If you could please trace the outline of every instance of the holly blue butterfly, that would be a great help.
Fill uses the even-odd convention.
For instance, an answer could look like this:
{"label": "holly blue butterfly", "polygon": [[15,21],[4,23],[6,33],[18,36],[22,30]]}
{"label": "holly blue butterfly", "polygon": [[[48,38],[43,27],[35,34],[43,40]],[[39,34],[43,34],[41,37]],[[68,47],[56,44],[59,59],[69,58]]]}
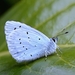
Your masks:
{"label": "holly blue butterfly", "polygon": [[56,44],[58,40],[57,38],[49,38],[39,31],[23,23],[18,22],[14,21],[7,21],[5,24],[5,32],[7,44],[9,51],[13,58],[18,62],[31,61],[41,57],[46,56],[46,58],[48,54],[49,55],[55,52],[56,52],[56,48],[58,47]]}

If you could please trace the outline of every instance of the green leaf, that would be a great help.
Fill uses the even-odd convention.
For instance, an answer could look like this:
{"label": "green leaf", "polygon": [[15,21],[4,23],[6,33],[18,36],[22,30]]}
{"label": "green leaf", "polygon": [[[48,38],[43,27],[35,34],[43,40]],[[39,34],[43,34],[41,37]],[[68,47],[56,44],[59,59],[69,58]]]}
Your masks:
{"label": "green leaf", "polygon": [[[58,74],[65,75],[75,75],[75,0],[22,0],[18,3],[5,14],[0,20],[0,75],[60,75]],[[57,50],[57,53],[55,53],[52,55],[48,56],[46,61],[45,62],[45,57],[39,59],[28,63],[19,64],[13,59],[8,51],[8,49],[6,43],[4,31],[4,25],[7,20],[13,20],[22,22],[27,24],[35,28],[43,33],[49,37],[53,37],[57,35],[65,32],[66,31],[68,31],[70,33],[59,36],[58,37],[58,43],[57,43],[60,49],[60,51]],[[63,31],[63,29],[64,29],[66,30]]]}

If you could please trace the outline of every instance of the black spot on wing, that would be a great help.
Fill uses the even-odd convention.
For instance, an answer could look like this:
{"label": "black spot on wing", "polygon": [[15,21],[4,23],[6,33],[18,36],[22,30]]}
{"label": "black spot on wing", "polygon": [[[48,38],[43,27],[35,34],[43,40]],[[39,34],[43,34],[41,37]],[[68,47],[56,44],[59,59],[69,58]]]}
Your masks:
{"label": "black spot on wing", "polygon": [[30,39],[30,37],[27,38]]}
{"label": "black spot on wing", "polygon": [[21,38],[18,39],[21,40]]}
{"label": "black spot on wing", "polygon": [[24,46],[23,47],[24,49]]}
{"label": "black spot on wing", "polygon": [[21,26],[18,27],[21,28]]}
{"label": "black spot on wing", "polygon": [[39,39],[40,41],[40,38]]}
{"label": "black spot on wing", "polygon": [[36,45],[35,46],[36,48]]}
{"label": "black spot on wing", "polygon": [[13,54],[18,54],[20,52],[17,52]]}
{"label": "black spot on wing", "polygon": [[21,41],[20,44],[22,43]]}
{"label": "black spot on wing", "polygon": [[28,32],[25,33],[28,34]]}
{"label": "black spot on wing", "polygon": [[38,55],[38,54],[37,53],[37,55]]}
{"label": "black spot on wing", "polygon": [[32,57],[32,54],[29,55]]}
{"label": "black spot on wing", "polygon": [[28,50],[28,48],[25,49]]}
{"label": "black spot on wing", "polygon": [[13,29],[16,30],[16,27]]}

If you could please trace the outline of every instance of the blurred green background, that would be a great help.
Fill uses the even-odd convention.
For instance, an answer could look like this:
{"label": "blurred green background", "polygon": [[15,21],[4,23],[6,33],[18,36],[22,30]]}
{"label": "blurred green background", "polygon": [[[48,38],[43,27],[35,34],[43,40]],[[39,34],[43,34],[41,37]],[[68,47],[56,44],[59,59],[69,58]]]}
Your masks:
{"label": "blurred green background", "polygon": [[[65,75],[75,75],[75,0],[1,0],[0,3],[0,75],[60,75],[58,74]],[[57,48],[57,53],[55,53],[52,55],[48,56],[46,61],[45,62],[45,57],[41,58],[40,58],[37,60],[27,63],[20,64],[15,61],[11,56],[8,50],[5,38],[4,30],[5,22],[8,20],[13,20],[22,22],[27,24],[40,31],[50,38],[55,36],[61,33],[62,33],[62,30],[65,29],[63,32],[67,31],[69,32],[68,34],[64,35],[58,36],[58,41],[57,45],[58,45],[62,53],[61,54]]]}

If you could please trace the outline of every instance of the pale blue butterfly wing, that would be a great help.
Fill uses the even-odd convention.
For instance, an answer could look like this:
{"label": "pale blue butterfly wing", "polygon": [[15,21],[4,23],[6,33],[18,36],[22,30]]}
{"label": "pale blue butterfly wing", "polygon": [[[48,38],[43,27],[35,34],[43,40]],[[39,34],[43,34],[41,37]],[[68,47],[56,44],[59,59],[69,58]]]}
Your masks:
{"label": "pale blue butterfly wing", "polygon": [[54,43],[52,39],[50,39],[40,32],[36,30],[33,28],[31,28],[31,27],[19,22],[9,21],[6,23],[5,30],[6,38],[9,50],[9,51],[14,59],[16,59],[16,61],[21,62],[25,61],[29,61],[34,60],[43,56],[45,56],[45,51],[49,52],[46,54],[48,55],[54,52],[56,48],[56,44]]}
{"label": "pale blue butterfly wing", "polygon": [[[30,28],[30,31],[33,31],[37,33],[38,34],[42,34],[42,33],[38,31],[33,28],[32,28],[29,26],[23,23],[18,22],[14,21],[7,21],[5,24],[5,33],[7,37],[12,31],[13,31],[17,29],[25,29],[29,30]],[[49,38],[47,37],[44,35],[43,34],[44,38],[48,38],[47,39]]]}
{"label": "pale blue butterfly wing", "polygon": [[29,28],[29,26],[27,26],[25,27],[26,24],[14,21],[7,21],[5,24],[5,33],[7,36],[14,30],[21,28]]}

